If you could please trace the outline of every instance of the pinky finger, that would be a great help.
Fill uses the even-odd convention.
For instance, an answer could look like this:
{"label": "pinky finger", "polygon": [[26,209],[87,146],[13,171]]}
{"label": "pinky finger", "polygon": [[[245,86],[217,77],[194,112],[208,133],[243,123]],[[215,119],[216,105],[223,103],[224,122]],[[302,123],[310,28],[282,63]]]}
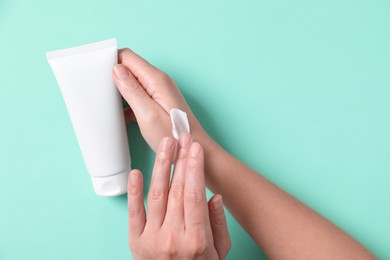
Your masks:
{"label": "pinky finger", "polygon": [[213,235],[214,245],[220,259],[224,259],[228,253],[231,247],[231,243],[230,236],[228,231],[227,222],[223,207],[222,196],[217,194],[217,195],[213,196],[208,203],[209,211],[209,216]]}

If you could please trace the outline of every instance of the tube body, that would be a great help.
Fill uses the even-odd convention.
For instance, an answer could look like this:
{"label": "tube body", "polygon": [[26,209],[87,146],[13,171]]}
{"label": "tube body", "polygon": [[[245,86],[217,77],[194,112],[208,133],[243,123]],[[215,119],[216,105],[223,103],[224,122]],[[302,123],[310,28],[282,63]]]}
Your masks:
{"label": "tube body", "polygon": [[68,111],[84,160],[92,180],[95,191],[100,196],[115,196],[127,192],[127,177],[131,167],[131,163],[121,97],[112,78],[112,68],[117,62],[117,44],[115,38],[104,41],[47,53],[47,59],[55,75]]}

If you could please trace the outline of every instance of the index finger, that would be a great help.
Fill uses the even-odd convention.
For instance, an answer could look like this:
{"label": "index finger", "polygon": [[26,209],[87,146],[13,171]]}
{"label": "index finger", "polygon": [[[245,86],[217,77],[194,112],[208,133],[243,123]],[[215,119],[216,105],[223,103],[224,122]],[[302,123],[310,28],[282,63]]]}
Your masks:
{"label": "index finger", "polygon": [[167,199],[170,174],[170,172],[174,154],[175,144],[172,138],[166,136],[160,143],[157,153],[148,195],[148,202],[147,225],[149,227],[160,227],[162,224],[166,214]]}
{"label": "index finger", "polygon": [[[143,86],[145,87],[149,86],[154,77],[158,75],[160,71],[144,59],[129,49],[125,48],[118,51],[118,62],[122,64],[127,67]],[[148,88],[146,89],[149,94]]]}
{"label": "index finger", "polygon": [[186,171],[185,187],[184,194],[184,205],[185,221],[186,229],[195,230],[207,229],[211,229],[209,220],[209,216],[206,195],[205,188],[204,165],[204,156],[203,151],[199,143],[193,142],[191,146],[187,160]]}

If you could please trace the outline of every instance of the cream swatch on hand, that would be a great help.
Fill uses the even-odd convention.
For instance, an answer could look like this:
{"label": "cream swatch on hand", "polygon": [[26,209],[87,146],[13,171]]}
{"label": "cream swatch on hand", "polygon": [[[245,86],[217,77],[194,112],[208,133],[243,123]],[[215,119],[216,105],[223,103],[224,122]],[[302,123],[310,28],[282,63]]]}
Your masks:
{"label": "cream swatch on hand", "polygon": [[189,122],[187,117],[187,113],[179,109],[175,108],[172,108],[170,112],[171,121],[172,125],[172,132],[175,139],[178,140],[180,136],[181,133],[190,133],[190,129]]}

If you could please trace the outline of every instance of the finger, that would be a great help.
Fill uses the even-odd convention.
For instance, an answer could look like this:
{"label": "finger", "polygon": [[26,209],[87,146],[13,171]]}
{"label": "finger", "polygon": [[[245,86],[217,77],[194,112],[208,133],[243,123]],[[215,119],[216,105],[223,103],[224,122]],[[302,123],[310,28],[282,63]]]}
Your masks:
{"label": "finger", "polygon": [[209,217],[211,225],[213,236],[214,246],[216,249],[220,259],[224,259],[228,253],[231,247],[231,242],[227,224],[226,218],[223,207],[222,196],[220,195],[214,195],[208,203],[209,213]]}
{"label": "finger", "polygon": [[129,49],[125,48],[118,51],[118,61],[127,67],[139,81],[144,87],[148,86],[161,71],[156,68],[149,63],[144,59]]}
{"label": "finger", "polygon": [[153,101],[140,84],[140,82],[135,78],[133,74],[129,72],[127,68],[121,64],[119,64],[113,67],[113,77],[117,87],[123,97],[127,102],[131,108],[134,113],[136,117],[143,116],[152,113],[154,109],[158,109],[158,105]]}
{"label": "finger", "polygon": [[172,180],[170,186],[167,205],[167,212],[166,217],[164,221],[167,225],[174,226],[184,227],[184,192],[186,159],[192,142],[192,139],[190,135],[185,133],[179,137],[178,151],[173,175]]}
{"label": "finger", "polygon": [[157,101],[163,97],[164,101],[160,105],[168,112],[173,108],[179,108],[185,110],[187,106],[185,101],[173,80],[166,74],[160,70],[150,64],[145,60],[129,49],[126,48],[119,51],[118,56],[119,62],[126,66],[141,84],[149,96]]}
{"label": "finger", "polygon": [[137,122],[136,118],[134,113],[130,107],[128,107],[124,109],[124,115],[126,124],[127,123],[133,123]]}
{"label": "finger", "polygon": [[[170,129],[171,127],[168,113],[148,95],[138,81],[130,71],[120,63],[113,68],[113,78],[121,94],[130,106],[140,126],[141,132],[145,137],[145,131],[151,131],[148,129]],[[169,131],[168,133],[164,133],[149,135],[150,137],[147,141],[151,148],[155,151],[157,150],[157,145],[165,135],[172,133]]]}
{"label": "finger", "polygon": [[132,241],[140,236],[144,230],[146,218],[144,203],[143,198],[143,182],[142,173],[138,170],[131,170],[128,185],[128,214],[129,220],[128,218],[129,224],[129,240]]}
{"label": "finger", "polygon": [[185,223],[186,229],[190,231],[193,230],[197,231],[211,228],[210,227],[209,218],[205,190],[204,165],[203,151],[199,143],[195,142],[191,144],[191,146],[187,160],[186,167],[186,177],[185,181],[184,202]]}
{"label": "finger", "polygon": [[170,172],[174,154],[174,142],[172,138],[168,137],[164,137],[159,146],[156,156],[151,182],[149,189],[148,198],[148,209],[147,222],[152,226],[161,226],[165,218],[167,204],[167,200],[168,188],[170,176]]}

